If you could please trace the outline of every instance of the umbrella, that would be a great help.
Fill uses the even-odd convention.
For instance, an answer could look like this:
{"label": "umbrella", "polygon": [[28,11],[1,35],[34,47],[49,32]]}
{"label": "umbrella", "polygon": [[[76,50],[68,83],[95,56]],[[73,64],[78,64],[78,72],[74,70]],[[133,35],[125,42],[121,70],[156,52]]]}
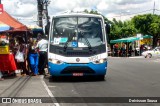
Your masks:
{"label": "umbrella", "polygon": [[0,32],[2,32],[12,29],[12,27],[0,21]]}
{"label": "umbrella", "polygon": [[36,25],[29,25],[28,28],[32,30],[34,32],[38,32],[43,31],[42,27],[40,27]]}

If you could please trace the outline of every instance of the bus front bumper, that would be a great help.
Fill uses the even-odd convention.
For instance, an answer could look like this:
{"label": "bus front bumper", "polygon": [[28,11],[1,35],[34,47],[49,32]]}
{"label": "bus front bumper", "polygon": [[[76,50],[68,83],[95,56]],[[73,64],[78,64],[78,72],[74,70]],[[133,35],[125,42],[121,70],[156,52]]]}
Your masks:
{"label": "bus front bumper", "polygon": [[66,63],[58,64],[54,64],[51,62],[48,63],[49,68],[48,69],[51,75],[54,76],[74,76],[75,73],[75,76],[77,72],[78,74],[80,73],[84,75],[82,76],[95,75],[105,75],[107,71],[107,61],[105,62],[100,64],[96,64],[89,62],[91,63],[83,64],[72,64]]}

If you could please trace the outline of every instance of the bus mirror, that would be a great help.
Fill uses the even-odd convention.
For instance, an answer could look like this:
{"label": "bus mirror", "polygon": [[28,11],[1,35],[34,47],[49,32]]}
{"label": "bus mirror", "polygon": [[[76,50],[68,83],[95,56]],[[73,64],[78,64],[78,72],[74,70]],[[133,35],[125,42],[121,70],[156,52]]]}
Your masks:
{"label": "bus mirror", "polygon": [[50,23],[49,21],[45,27],[45,34],[48,36],[49,35]]}
{"label": "bus mirror", "polygon": [[110,26],[106,21],[105,24],[106,36],[107,42],[109,42],[109,38],[110,30]]}
{"label": "bus mirror", "polygon": [[107,36],[109,33],[110,35],[110,26],[106,21],[105,24],[105,28]]}

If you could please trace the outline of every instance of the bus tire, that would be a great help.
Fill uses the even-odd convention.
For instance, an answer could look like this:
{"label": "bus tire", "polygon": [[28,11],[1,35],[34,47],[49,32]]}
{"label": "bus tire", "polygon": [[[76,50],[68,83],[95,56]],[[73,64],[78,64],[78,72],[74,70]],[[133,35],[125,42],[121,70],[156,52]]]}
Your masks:
{"label": "bus tire", "polygon": [[151,58],[152,56],[151,52],[150,54],[149,52],[146,57],[147,58]]}
{"label": "bus tire", "polygon": [[50,76],[49,81],[53,82],[54,81],[58,81],[60,78],[60,76],[52,76],[54,75]]}
{"label": "bus tire", "polygon": [[100,75],[96,78],[98,78],[98,80],[104,81],[105,79],[105,75]]}
{"label": "bus tire", "polygon": [[51,75],[49,78],[49,82],[55,81],[54,80],[54,76]]}

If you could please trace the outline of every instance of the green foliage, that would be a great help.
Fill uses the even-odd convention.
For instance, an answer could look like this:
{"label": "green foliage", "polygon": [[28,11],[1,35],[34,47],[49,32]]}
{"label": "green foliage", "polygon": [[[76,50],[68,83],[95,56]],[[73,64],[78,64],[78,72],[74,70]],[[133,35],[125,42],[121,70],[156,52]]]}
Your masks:
{"label": "green foliage", "polygon": [[89,13],[89,12],[86,8],[84,11],[85,13]]}
{"label": "green foliage", "polygon": [[101,14],[97,12],[99,11],[93,11],[95,10],[88,11],[86,8],[83,12],[91,14],[95,14],[99,15]]}
{"label": "green foliage", "polygon": [[153,36],[153,45],[154,47],[157,46],[157,43],[156,43],[158,39],[158,38],[160,35],[160,16],[158,15],[149,14],[145,14],[143,15],[138,15],[132,18],[132,22],[134,23],[135,28],[136,28],[138,29],[140,33],[144,34],[148,34]]}
{"label": "green foliage", "polygon": [[127,21],[123,22],[122,21],[118,21],[115,19],[113,19],[111,27],[111,31],[110,38],[112,38],[112,40],[115,39],[124,38],[132,36],[136,36],[135,35],[137,31],[134,27],[133,23],[131,21]]}

